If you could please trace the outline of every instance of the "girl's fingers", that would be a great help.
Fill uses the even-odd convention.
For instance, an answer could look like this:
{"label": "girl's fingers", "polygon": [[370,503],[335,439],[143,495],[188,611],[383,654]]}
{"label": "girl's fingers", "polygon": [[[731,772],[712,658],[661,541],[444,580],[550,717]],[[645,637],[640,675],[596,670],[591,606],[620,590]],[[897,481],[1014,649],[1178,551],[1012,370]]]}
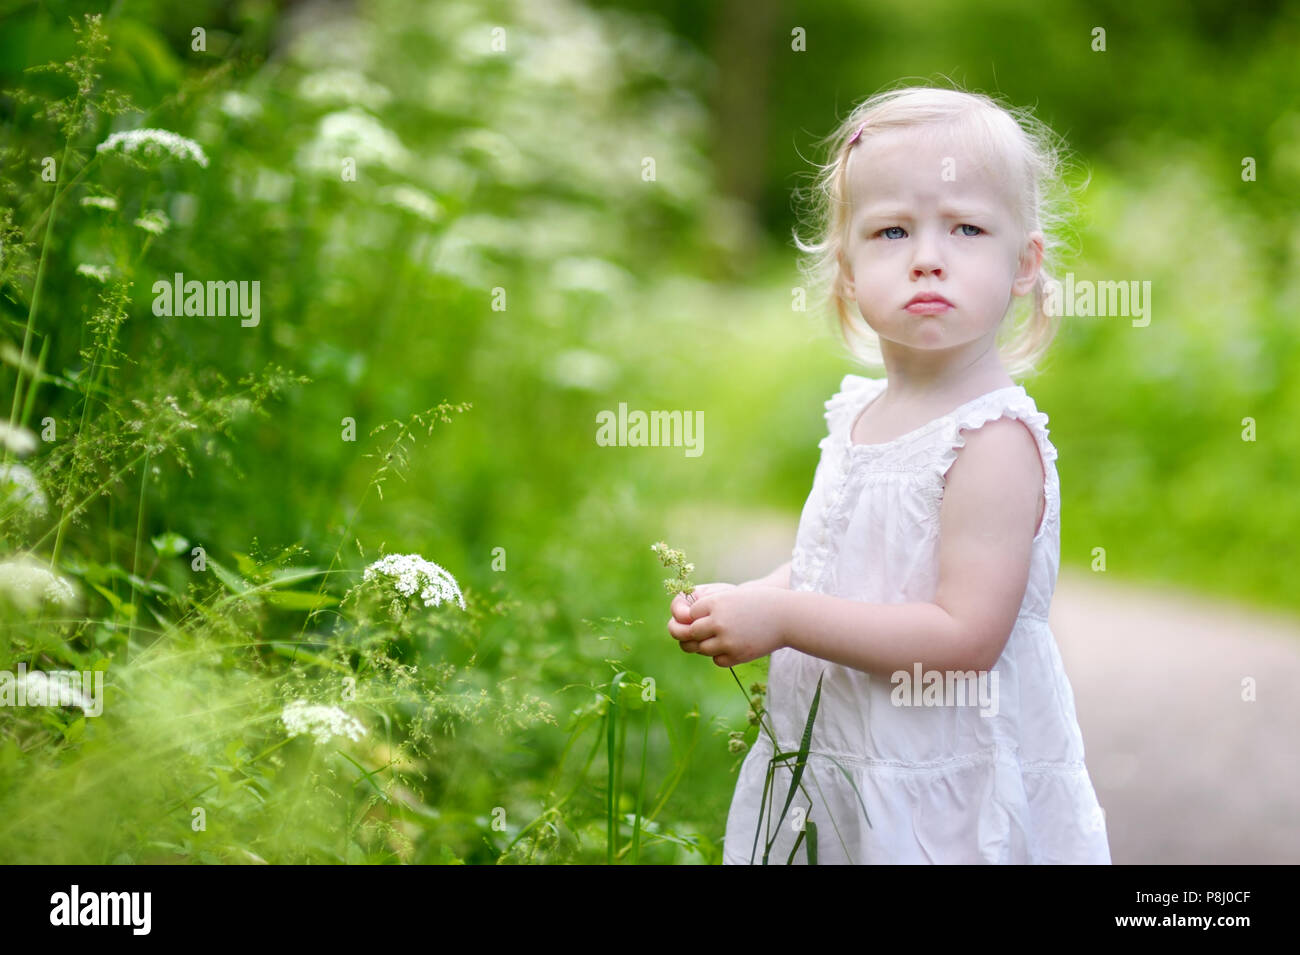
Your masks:
{"label": "girl's fingers", "polygon": [[667,628],[670,635],[679,640],[693,640],[698,641],[706,638],[711,635],[711,623],[707,622],[709,618],[702,618],[692,623],[682,623],[672,619],[668,620]]}
{"label": "girl's fingers", "polygon": [[676,620],[670,619],[667,625],[670,635],[679,641],[679,646],[683,652],[693,653],[698,651],[700,643],[699,639],[691,639],[691,626],[677,622]]}

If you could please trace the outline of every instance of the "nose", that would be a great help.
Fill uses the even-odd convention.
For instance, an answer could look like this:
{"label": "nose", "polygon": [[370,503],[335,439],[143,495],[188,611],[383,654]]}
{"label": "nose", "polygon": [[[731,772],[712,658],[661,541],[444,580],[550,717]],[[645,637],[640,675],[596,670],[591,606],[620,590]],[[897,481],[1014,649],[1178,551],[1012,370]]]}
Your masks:
{"label": "nose", "polygon": [[916,280],[930,276],[942,279],[946,274],[942,262],[939,250],[939,244],[929,230],[923,230],[915,242],[910,272],[911,280]]}

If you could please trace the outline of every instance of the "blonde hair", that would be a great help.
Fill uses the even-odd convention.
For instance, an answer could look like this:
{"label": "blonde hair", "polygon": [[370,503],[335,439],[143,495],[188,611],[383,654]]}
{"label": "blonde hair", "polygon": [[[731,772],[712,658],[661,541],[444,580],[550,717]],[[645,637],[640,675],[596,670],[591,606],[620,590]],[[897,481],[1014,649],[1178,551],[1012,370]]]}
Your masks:
{"label": "blonde hair", "polygon": [[1018,377],[1034,373],[1059,328],[1059,318],[1045,309],[1046,282],[1055,278],[1058,254],[1065,245],[1066,210],[1072,205],[1063,171],[1070,165],[1062,139],[1026,110],[1010,107],[983,94],[929,86],[910,86],[878,92],[857,106],[821,144],[830,146],[828,163],[818,166],[812,197],[812,216],[817,242],[803,243],[795,229],[794,242],[803,254],[798,268],[816,294],[818,306],[833,305],[845,343],[855,358],[868,365],[882,367],[879,338],[851,308],[855,300],[847,294],[843,264],[850,221],[846,171],[857,131],[862,130],[859,142],[888,131],[916,129],[953,133],[964,146],[973,149],[992,171],[1003,170],[1016,202],[1015,216],[1024,237],[1036,230],[1044,235],[1044,256],[1024,321],[1002,321],[997,338],[998,352],[1009,374]]}

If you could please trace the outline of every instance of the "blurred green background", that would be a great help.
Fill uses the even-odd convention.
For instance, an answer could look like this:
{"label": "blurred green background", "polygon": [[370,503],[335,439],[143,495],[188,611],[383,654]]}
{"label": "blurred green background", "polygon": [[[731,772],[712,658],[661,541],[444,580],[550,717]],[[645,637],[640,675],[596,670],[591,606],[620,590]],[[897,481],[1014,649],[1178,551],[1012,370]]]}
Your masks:
{"label": "blurred green background", "polygon": [[[853,365],[827,316],[793,310],[795,189],[806,187],[817,143],[857,101],[901,78],[954,81],[1028,107],[1065,138],[1092,179],[1080,195],[1074,255],[1063,266],[1080,278],[1151,281],[1153,312],[1147,328],[1119,318],[1067,318],[1041,373],[1024,384],[1049,419],[1062,486],[1062,564],[1086,567],[1103,546],[1110,575],[1162,581],[1293,610],[1300,451],[1299,337],[1300,9],[1297,4],[940,2],[484,2],[393,0],[332,5],[129,1],[107,9],[104,80],[147,112],[95,117],[71,147],[84,158],[113,131],[150,125],[198,141],[211,164],[169,164],[152,174],[101,159],[81,187],[119,198],[113,214],[65,200],[51,232],[33,351],[51,373],[76,371],[100,287],[76,266],[103,263],[134,283],[119,342],[127,357],[110,379],[115,393],[159,396],[160,369],[197,382],[216,371],[230,382],[274,363],[311,379],[221,436],[195,440],[192,476],[167,457],[146,492],[128,480],[63,545],[67,559],[131,566],[137,541],[175,531],[223,561],[256,538],[271,552],[299,542],[322,567],[345,536],[344,563],[359,570],[358,547],[420,553],[451,571],[465,588],[518,600],[514,615],[486,621],[474,654],[489,687],[506,679],[552,703],[560,721],[503,734],[483,726],[454,737],[421,796],[429,805],[464,807],[480,828],[425,835],[468,861],[495,861],[503,845],[481,819],[501,803],[529,819],[546,804],[576,712],[620,665],[655,678],[666,725],[699,734],[691,757],[657,726],[649,737],[654,785],[683,770],[659,820],[705,849],[664,843],[656,861],[715,861],[733,783],[726,734],[747,724],[731,675],[678,650],[664,630],[669,606],[649,544],[663,538],[697,562],[696,582],[762,575],[786,558],[824,434],[823,403]],[[66,81],[25,68],[71,57],[85,3],[0,3],[0,90],[65,96]],[[15,227],[31,230],[53,195],[39,164],[66,144],[34,104],[0,95],[6,201]],[[261,281],[261,322],[153,316],[151,282],[174,275]],[[597,412],[627,407],[703,411],[704,449],[599,447],[594,439]],[[349,527],[375,469],[370,429],[446,400],[474,406],[417,444],[403,481],[389,480]],[[2,302],[8,395],[28,318],[34,274],[8,275]],[[72,392],[41,384],[25,423],[81,414]],[[146,209],[163,209],[172,227],[146,244],[131,222]],[[149,554],[158,575],[183,588],[187,570]],[[265,632],[297,634],[302,617],[261,620]],[[356,182],[339,176],[344,156],[357,159]],[[1107,50],[1091,49],[1095,26],[1106,28]],[[1242,181],[1243,157],[1257,161],[1255,181]],[[1256,421],[1257,440],[1242,441],[1244,417]],[[339,439],[349,416],[360,439]],[[738,668],[746,686],[764,667]]]}

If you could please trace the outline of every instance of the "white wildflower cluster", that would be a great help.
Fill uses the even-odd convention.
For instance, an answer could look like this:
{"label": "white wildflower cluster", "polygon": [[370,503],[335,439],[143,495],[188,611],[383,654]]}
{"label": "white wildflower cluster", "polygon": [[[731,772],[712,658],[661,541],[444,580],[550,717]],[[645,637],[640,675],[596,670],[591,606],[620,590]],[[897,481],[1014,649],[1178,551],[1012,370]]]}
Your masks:
{"label": "white wildflower cluster", "polygon": [[107,282],[111,275],[111,270],[110,266],[104,265],[95,265],[87,263],[80,263],[76,269],[76,274],[85,276],[96,280],[102,283]]}
{"label": "white wildflower cluster", "polygon": [[29,515],[37,517],[45,515],[47,506],[46,498],[32,471],[22,464],[14,463],[0,463],[0,505],[20,504]]}
{"label": "white wildflower cluster", "polygon": [[317,743],[324,744],[336,736],[345,737],[357,741],[365,734],[365,728],[358,720],[350,716],[337,706],[314,705],[301,698],[284,707],[281,718],[290,738],[310,733]]}
{"label": "white wildflower cluster", "polygon": [[0,593],[13,604],[25,610],[35,610],[44,600],[64,608],[72,608],[76,602],[76,591],[68,580],[52,572],[38,562],[26,557],[0,562]]}
{"label": "white wildflower cluster", "polygon": [[303,147],[298,157],[299,166],[334,177],[338,177],[343,159],[352,159],[361,167],[373,165],[401,171],[410,163],[410,155],[396,135],[363,110],[354,107],[347,110],[330,113],[321,118],[315,137]]}
{"label": "white wildflower cluster", "polygon": [[161,235],[170,227],[171,221],[164,211],[157,209],[145,211],[140,217],[135,219],[133,224],[145,231],[155,235]]}
{"label": "white wildflower cluster", "polygon": [[375,109],[381,108],[391,100],[392,95],[388,89],[372,81],[357,71],[348,69],[328,69],[306,75],[299,84],[298,93],[303,99],[316,103],[339,102]]}
{"label": "white wildflower cluster", "polygon": [[429,222],[436,222],[441,217],[441,207],[429,194],[405,184],[386,188],[380,192],[381,201],[401,208]]}
{"label": "white wildflower cluster", "polygon": [[0,421],[0,443],[19,456],[25,456],[36,449],[36,437],[31,431],[21,425],[11,426],[8,422]]}
{"label": "white wildflower cluster", "polygon": [[109,196],[90,195],[80,198],[80,206],[87,207],[96,208],[108,211],[116,211],[118,207],[117,200]]}
{"label": "white wildflower cluster", "polygon": [[222,96],[219,102],[219,108],[230,117],[238,119],[249,119],[261,114],[261,105],[257,99],[246,94],[235,91],[227,91]]}
{"label": "white wildflower cluster", "polygon": [[610,387],[618,376],[618,367],[616,363],[604,356],[584,349],[571,349],[559,353],[551,361],[545,372],[551,381],[558,386],[600,392]]}
{"label": "white wildflower cluster", "polygon": [[179,422],[178,427],[183,430],[193,430],[200,427],[192,421],[188,420],[189,416],[179,405],[175,396],[170,394],[165,397],[164,402],[176,415],[185,420]]}
{"label": "white wildflower cluster", "polygon": [[152,159],[168,155],[178,159],[193,161],[205,169],[208,165],[208,159],[201,146],[192,140],[167,130],[157,129],[137,129],[114,133],[97,146],[97,152],[116,151]]}
{"label": "white wildflower cluster", "polygon": [[463,610],[467,607],[456,580],[446,570],[434,563],[425,560],[417,554],[401,555],[389,554],[367,567],[362,578],[367,582],[379,575],[394,579],[394,585],[398,594],[409,598],[417,592],[426,607],[440,605],[446,601],[455,600]]}

